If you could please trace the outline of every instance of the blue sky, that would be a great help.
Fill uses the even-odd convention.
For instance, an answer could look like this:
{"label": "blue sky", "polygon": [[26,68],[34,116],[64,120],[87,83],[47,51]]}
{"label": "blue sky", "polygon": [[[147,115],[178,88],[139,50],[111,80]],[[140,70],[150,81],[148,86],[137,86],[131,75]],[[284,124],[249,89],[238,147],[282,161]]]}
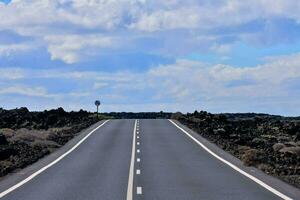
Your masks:
{"label": "blue sky", "polygon": [[0,0],[6,4],[10,3],[12,1],[10,0]]}
{"label": "blue sky", "polygon": [[184,0],[155,1],[151,0],[86,0],[19,0],[5,1],[1,0],[0,5],[0,78],[0,107],[11,108],[26,106],[32,110],[43,110],[61,106],[68,110],[94,110],[93,100],[98,99],[102,101],[101,111],[174,111],[190,112],[203,109],[212,112],[260,112],[296,116],[300,115],[300,29],[300,2],[292,0]]}

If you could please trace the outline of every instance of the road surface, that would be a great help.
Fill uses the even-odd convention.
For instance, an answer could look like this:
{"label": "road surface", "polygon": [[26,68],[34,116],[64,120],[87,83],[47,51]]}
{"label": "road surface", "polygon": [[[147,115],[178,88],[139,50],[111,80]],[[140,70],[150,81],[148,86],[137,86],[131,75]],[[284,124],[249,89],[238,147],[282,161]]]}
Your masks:
{"label": "road surface", "polygon": [[[243,200],[251,199],[259,200],[296,199],[300,194],[298,190],[270,177],[257,173],[258,179],[253,180],[253,176],[239,165],[239,169],[251,176],[249,178],[214,156],[197,143],[199,138],[181,125],[167,120],[111,120],[103,123],[97,128],[90,129],[61,149],[57,154],[44,159],[29,168],[2,180],[0,184],[0,197],[4,200],[127,200],[135,199],[158,200],[192,200],[197,199],[214,200],[218,199]],[[208,147],[214,152],[230,162],[238,162],[219,149],[207,143]],[[181,130],[183,130],[195,137],[195,141]],[[271,185],[273,180],[275,185]]]}

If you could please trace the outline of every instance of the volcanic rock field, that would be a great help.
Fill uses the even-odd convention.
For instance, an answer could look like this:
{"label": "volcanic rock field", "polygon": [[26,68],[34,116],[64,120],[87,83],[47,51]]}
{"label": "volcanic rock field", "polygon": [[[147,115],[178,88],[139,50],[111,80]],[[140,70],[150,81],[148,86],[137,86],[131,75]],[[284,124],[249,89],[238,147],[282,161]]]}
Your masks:
{"label": "volcanic rock field", "polygon": [[245,165],[256,167],[268,174],[275,176],[299,188],[300,188],[300,117],[286,117],[262,114],[249,113],[243,114],[213,114],[203,111],[199,112],[195,111],[194,113],[185,114],[177,113],[173,114],[173,118],[176,119],[223,149],[229,152],[241,160],[242,160]]}
{"label": "volcanic rock field", "polygon": [[26,108],[22,108],[10,110],[5,110],[0,108],[0,176],[4,176],[10,173],[23,168],[35,162],[46,155],[54,151],[66,143],[84,129],[104,118],[172,118],[177,120],[241,160],[247,166],[254,166],[268,174],[272,175],[299,188],[300,188],[300,117],[285,117],[273,115],[249,113],[239,114],[212,114],[204,111],[184,114],[180,113],[166,113],[162,112],[152,113],[106,113],[99,118],[93,113],[81,110],[78,112],[67,112],[60,108],[52,110],[40,112],[31,112]]}
{"label": "volcanic rock field", "polygon": [[99,119],[94,115],[86,111],[72,112],[65,112],[62,108],[41,112],[29,112],[27,108],[19,108],[21,109],[8,110],[0,109],[0,176],[3,176],[11,172],[25,167],[35,162],[39,159],[52,152],[67,142],[82,130],[97,122]]}

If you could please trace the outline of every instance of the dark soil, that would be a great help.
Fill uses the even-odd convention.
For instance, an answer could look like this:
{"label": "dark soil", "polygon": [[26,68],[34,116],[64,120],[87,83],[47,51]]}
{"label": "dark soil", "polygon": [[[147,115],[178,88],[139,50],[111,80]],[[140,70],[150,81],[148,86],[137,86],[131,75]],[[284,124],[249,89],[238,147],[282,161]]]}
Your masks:
{"label": "dark soil", "polygon": [[17,169],[23,168],[33,163],[66,143],[82,130],[99,121],[97,117],[91,113],[81,110],[78,112],[65,112],[62,108],[41,112],[29,112],[27,108],[23,108],[11,110],[5,110],[0,108],[0,176],[3,176]]}
{"label": "dark soil", "polygon": [[173,114],[172,118],[176,119],[204,137],[216,144],[223,149],[229,152],[243,161],[246,166],[254,166],[262,170],[266,173],[277,177],[299,188],[300,188],[300,118],[283,117],[279,116],[260,114],[249,113],[247,114],[211,114],[203,111],[199,112],[195,111],[194,113],[184,115],[180,113]]}

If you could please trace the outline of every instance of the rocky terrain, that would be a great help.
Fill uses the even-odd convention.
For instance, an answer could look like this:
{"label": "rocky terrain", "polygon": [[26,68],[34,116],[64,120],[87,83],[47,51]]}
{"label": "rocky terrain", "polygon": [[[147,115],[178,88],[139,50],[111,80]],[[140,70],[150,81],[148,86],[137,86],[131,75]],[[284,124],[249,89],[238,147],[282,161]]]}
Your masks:
{"label": "rocky terrain", "polygon": [[246,114],[211,114],[203,111],[199,112],[195,111],[194,113],[184,115],[180,113],[173,114],[172,118],[176,119],[187,126],[219,146],[237,157],[243,161],[246,166],[254,166],[295,186],[300,188],[300,118],[290,118],[272,115],[248,113]]}
{"label": "rocky terrain", "polygon": [[5,110],[0,108],[0,176],[3,176],[17,169],[23,168],[55,150],[67,142],[82,130],[97,122],[99,119],[94,115],[86,111],[72,112],[65,112],[62,108],[41,112],[29,112],[27,108],[23,108],[11,110]]}
{"label": "rocky terrain", "polygon": [[212,114],[204,111],[185,114],[177,113],[167,113],[163,112],[143,113],[107,113],[98,119],[94,114],[85,111],[73,112],[66,112],[61,108],[40,112],[30,112],[25,108],[10,110],[5,110],[0,108],[0,176],[3,176],[11,172],[25,167],[35,162],[39,159],[55,150],[67,142],[82,130],[95,123],[105,116],[112,118],[171,118],[176,119],[243,161],[245,165],[256,167],[293,185],[300,188],[300,116],[295,118],[253,113],[239,114]]}

